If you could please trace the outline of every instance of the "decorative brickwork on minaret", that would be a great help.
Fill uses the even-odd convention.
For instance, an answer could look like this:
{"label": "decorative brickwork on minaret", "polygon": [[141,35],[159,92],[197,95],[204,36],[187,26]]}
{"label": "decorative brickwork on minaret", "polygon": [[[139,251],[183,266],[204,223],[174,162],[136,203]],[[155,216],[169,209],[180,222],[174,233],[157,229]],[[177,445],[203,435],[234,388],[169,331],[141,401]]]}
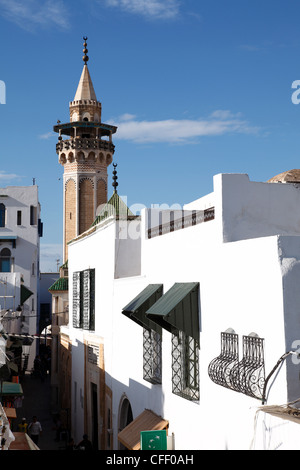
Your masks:
{"label": "decorative brickwork on minaret", "polygon": [[116,131],[116,127],[101,122],[102,107],[96,96],[87,64],[88,59],[86,38],[84,38],[83,59],[84,65],[74,100],[69,103],[70,122],[63,124],[58,122],[54,129],[59,135],[56,148],[59,162],[64,168],[64,187],[64,263],[68,259],[67,248],[68,242],[88,229],[92,224],[97,214],[97,208],[107,202],[107,167],[112,163],[114,151],[112,136]]}
{"label": "decorative brickwork on minaret", "polygon": [[65,189],[64,196],[65,202],[64,206],[65,210],[64,217],[64,246],[66,247],[67,241],[71,240],[76,237],[77,230],[76,227],[76,211],[77,213],[76,204],[76,184],[73,179],[69,179],[65,185]]}

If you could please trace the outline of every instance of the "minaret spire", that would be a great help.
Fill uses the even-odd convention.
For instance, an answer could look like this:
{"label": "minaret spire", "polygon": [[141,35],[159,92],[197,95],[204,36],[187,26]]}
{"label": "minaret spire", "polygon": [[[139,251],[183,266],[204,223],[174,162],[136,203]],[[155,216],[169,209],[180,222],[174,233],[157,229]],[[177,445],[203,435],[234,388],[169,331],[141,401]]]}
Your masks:
{"label": "minaret spire", "polygon": [[87,55],[88,50],[87,47],[87,42],[86,42],[88,38],[89,37],[84,36],[83,38],[84,42],[84,46],[83,53],[84,53],[83,60],[85,64],[86,66],[87,64],[88,59],[89,61],[89,57]]}
{"label": "minaret spire", "polygon": [[64,167],[63,181],[64,185],[64,263],[68,257],[68,242],[89,229],[95,219],[98,206],[107,203],[107,168],[112,162],[115,148],[112,139],[113,134],[117,131],[117,127],[101,122],[101,103],[97,99],[87,64],[88,60],[87,37],[84,36],[83,60],[84,64],[80,79],[74,99],[69,103],[70,119],[68,123],[57,122],[53,130],[59,134],[56,150],[59,156],[59,161]]}
{"label": "minaret spire", "polygon": [[117,164],[113,163],[114,170],[113,171],[113,181],[112,185],[114,189],[114,193],[116,194],[117,192],[117,188],[118,184],[117,181],[118,177],[117,176],[117,172],[116,170]]}

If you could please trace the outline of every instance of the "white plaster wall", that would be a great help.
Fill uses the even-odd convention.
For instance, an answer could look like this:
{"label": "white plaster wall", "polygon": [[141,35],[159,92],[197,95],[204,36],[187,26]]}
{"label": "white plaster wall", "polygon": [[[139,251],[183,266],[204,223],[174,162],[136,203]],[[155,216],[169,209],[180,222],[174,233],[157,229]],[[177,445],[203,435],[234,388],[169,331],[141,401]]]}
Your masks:
{"label": "white plaster wall", "polygon": [[[277,247],[277,237],[272,237],[232,243],[221,244],[213,236],[214,221],[144,241],[142,276],[113,280],[113,270],[114,248],[111,242],[114,236],[113,225],[94,233],[89,237],[70,245],[70,277],[73,271],[96,267],[96,333],[104,337],[105,368],[107,384],[113,391],[114,444],[117,449],[118,410],[121,398],[125,393],[131,403],[134,418],[147,407],[170,421],[170,433],[174,432],[177,449],[189,449],[248,448],[252,439],[254,412],[249,413],[249,408],[258,406],[257,401],[235,392],[229,391],[213,383],[208,377],[207,370],[209,362],[220,353],[220,333],[231,326],[241,337],[254,331],[269,342],[266,354],[266,370],[271,369],[285,349],[284,338],[281,332],[283,325],[281,278]],[[200,281],[201,320],[200,348],[200,404],[195,404],[172,394],[171,355],[171,335],[163,330],[163,385],[151,385],[142,379],[142,328],[121,314],[122,308],[150,283],[163,283],[165,292],[176,282]],[[74,343],[80,344],[73,349],[73,380],[83,388],[83,368],[80,331],[72,330]],[[275,322],[278,328],[272,332],[271,345],[269,341],[270,335],[270,320]],[[228,418],[231,425],[224,426],[224,420],[220,420],[220,413]],[[286,399],[278,391],[281,402]],[[237,433],[236,429],[242,429],[243,433]],[[70,300],[72,297],[72,289],[70,285]]]}
{"label": "white plaster wall", "polygon": [[141,270],[141,248],[140,225],[140,219],[128,220],[119,220],[116,225],[116,229],[117,237],[115,241],[115,272],[114,277],[117,278],[136,276],[140,274]]}
{"label": "white plaster wall", "polygon": [[[279,259],[282,275],[282,286],[284,294],[283,304],[285,320],[284,327],[284,332],[286,344],[286,351],[294,350],[300,353],[300,316],[299,312],[300,300],[300,237],[290,236],[292,237],[282,236],[279,239]],[[288,384],[288,390],[287,401],[290,402],[300,398],[300,358],[292,356],[286,361]]]}
{"label": "white plaster wall", "polygon": [[212,193],[206,195],[196,200],[184,205],[184,210],[203,210],[208,209],[214,207],[216,203],[215,199],[215,195],[213,191]]}
{"label": "white plaster wall", "polygon": [[221,202],[223,223],[223,238],[225,242],[273,235],[300,235],[300,214],[299,210],[300,200],[300,189],[298,185],[279,183],[274,183],[252,182],[246,174],[219,174],[214,177],[214,189],[217,205]]}
{"label": "white plaster wall", "polygon": [[[81,330],[72,328],[72,294],[73,290],[72,281],[73,272],[95,268],[95,283],[96,287],[95,300],[95,332],[89,332],[90,339],[93,335],[105,338],[104,345],[104,357],[107,385],[113,389],[118,389],[118,382],[123,381],[122,372],[127,373],[121,359],[126,357],[126,351],[129,347],[126,334],[124,343],[124,336],[115,334],[117,329],[124,333],[123,322],[123,315],[114,316],[114,299],[118,298],[114,291],[114,277],[122,277],[126,271],[130,273],[140,273],[140,239],[133,240],[127,235],[123,224],[116,224],[114,218],[89,235],[69,245],[69,290],[70,308],[68,332],[71,336],[73,346],[72,353],[73,363],[72,378],[73,400],[74,398],[74,383],[77,382],[77,388],[84,389],[84,385],[82,348],[83,340],[86,334]],[[77,396],[77,429],[83,429],[84,411],[79,402],[81,397]],[[137,221],[137,227],[131,228],[135,231],[139,230]],[[122,236],[121,231],[126,233]],[[119,238],[115,239],[117,233]],[[74,429],[74,433],[79,432]],[[135,345],[131,342],[130,346]]]}
{"label": "white plaster wall", "polygon": [[[282,333],[283,323],[283,313],[280,266],[278,261],[277,244],[277,237],[258,239],[224,244],[218,243],[218,237],[212,237],[212,228],[216,225],[212,221],[143,242],[143,273],[149,282],[162,282],[166,291],[176,282],[200,282],[201,319],[200,352],[200,404],[196,405],[171,394],[171,362],[170,335],[163,330],[164,364],[164,385],[162,390],[164,397],[164,417],[170,420],[170,432],[174,432],[176,441],[180,448],[221,448],[233,446],[237,448],[248,448],[253,425],[245,426],[245,414],[250,406],[257,406],[257,401],[215,385],[208,377],[207,370],[210,361],[220,353],[220,333],[231,327],[242,337],[254,331],[269,342],[266,354],[266,370],[270,370],[285,351],[284,337]],[[233,425],[223,427],[224,420],[219,421],[222,408],[222,416],[227,413],[233,414],[228,421]],[[270,321],[275,323],[277,329],[270,331]],[[243,433],[236,433],[237,425],[243,429]],[[280,399],[284,401],[286,397],[281,395]],[[188,426],[189,432],[184,431]],[[237,403],[241,406],[238,410]]]}
{"label": "white plaster wall", "polygon": [[[169,432],[175,434],[176,449],[243,449],[256,448],[275,447],[282,438],[275,420],[259,412],[259,432],[255,426],[259,401],[217,385],[210,380],[207,371],[209,362],[220,354],[220,334],[231,326],[239,336],[241,357],[242,336],[255,332],[265,340],[265,363],[266,375],[271,371],[281,355],[290,348],[290,342],[298,338],[298,298],[300,247],[298,237],[277,236],[278,231],[295,235],[298,229],[298,218],[284,213],[282,226],[278,224],[285,205],[291,199],[292,208],[298,199],[298,190],[291,186],[266,183],[250,184],[247,175],[218,175],[214,180],[215,220],[148,240],[144,236],[148,211],[142,211],[141,275],[114,279],[116,259],[126,264],[126,245],[115,245],[114,223],[102,228],[88,237],[71,244],[69,261],[70,277],[73,271],[96,267],[96,333],[104,338],[105,369],[107,384],[113,389],[113,411],[114,445],[117,449],[118,411],[121,398],[125,393],[131,403],[134,418],[145,408],[149,408],[170,421]],[[200,282],[200,402],[195,404],[172,394],[171,365],[171,335],[163,330],[163,385],[150,385],[142,379],[142,328],[121,314],[122,308],[150,283],[163,283],[165,292],[176,282]],[[268,404],[282,404],[297,393],[298,369],[289,370],[291,363],[290,357],[273,377],[268,390]],[[75,348],[73,358],[74,379],[83,384],[81,351]],[[292,446],[296,442],[294,426],[285,423],[282,448]],[[81,332],[72,330],[74,343],[82,341]],[[286,377],[292,376],[292,389],[287,392]],[[124,249],[123,257],[116,258],[115,250],[120,248]],[[195,208],[202,208],[201,201],[195,201]],[[73,289],[70,285],[70,300]]]}
{"label": "white plaster wall", "polygon": [[[73,287],[72,282],[73,276],[73,272],[82,270],[95,268],[95,284],[96,288],[95,297],[95,333],[93,334],[108,338],[110,334],[110,325],[112,317],[112,305],[111,301],[113,293],[115,233],[115,224],[106,224],[99,230],[75,242],[69,244],[68,250],[69,256],[68,266],[69,272],[69,326],[66,331],[70,336],[72,343],[72,416],[75,415],[72,424],[72,433],[75,439],[81,439],[84,431],[84,400],[87,400],[84,396],[84,330],[73,328],[73,319],[72,315],[73,305]],[[110,344],[108,341],[104,348],[104,356],[110,348]]]}

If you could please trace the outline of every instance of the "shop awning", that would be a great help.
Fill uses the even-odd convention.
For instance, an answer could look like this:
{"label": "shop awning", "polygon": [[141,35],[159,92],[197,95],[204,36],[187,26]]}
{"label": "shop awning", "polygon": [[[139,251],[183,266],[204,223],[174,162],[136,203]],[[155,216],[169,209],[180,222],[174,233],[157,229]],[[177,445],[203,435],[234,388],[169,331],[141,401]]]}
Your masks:
{"label": "shop awning", "polygon": [[3,396],[14,396],[23,395],[23,391],[22,386],[18,383],[3,381],[4,382],[0,383],[0,394]]}
{"label": "shop awning", "polygon": [[151,307],[146,312],[146,316],[152,321],[168,331],[173,332],[177,330],[183,331],[186,335],[190,336],[199,341],[199,282],[194,283],[176,283]]}
{"label": "shop awning", "polygon": [[152,322],[146,315],[146,311],[162,296],[163,290],[163,284],[149,284],[146,288],[137,295],[127,306],[123,308],[122,313],[132,320],[145,328],[149,328],[157,332],[161,332],[161,326],[156,323]]}
{"label": "shop awning", "polygon": [[145,409],[142,413],[121,431],[118,435],[118,439],[127,449],[132,450],[140,450],[140,431],[162,430],[168,428],[169,422],[156,414],[153,411]]}
{"label": "shop awning", "polygon": [[4,413],[5,411],[6,416],[9,420],[11,419],[15,419],[17,418],[16,409],[13,407],[3,407]]}
{"label": "shop awning", "polygon": [[275,417],[277,417],[286,420],[291,421],[295,423],[300,424],[300,409],[287,405],[272,405],[268,406],[263,406],[258,409]]}

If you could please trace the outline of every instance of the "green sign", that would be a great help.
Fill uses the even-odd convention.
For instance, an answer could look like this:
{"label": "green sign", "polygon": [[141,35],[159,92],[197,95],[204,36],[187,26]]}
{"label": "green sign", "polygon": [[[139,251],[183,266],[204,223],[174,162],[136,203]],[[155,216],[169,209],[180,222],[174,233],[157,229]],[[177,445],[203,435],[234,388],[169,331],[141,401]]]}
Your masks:
{"label": "green sign", "polygon": [[167,437],[166,430],[160,430],[156,431],[141,431],[140,436],[141,446],[141,450],[167,450]]}

